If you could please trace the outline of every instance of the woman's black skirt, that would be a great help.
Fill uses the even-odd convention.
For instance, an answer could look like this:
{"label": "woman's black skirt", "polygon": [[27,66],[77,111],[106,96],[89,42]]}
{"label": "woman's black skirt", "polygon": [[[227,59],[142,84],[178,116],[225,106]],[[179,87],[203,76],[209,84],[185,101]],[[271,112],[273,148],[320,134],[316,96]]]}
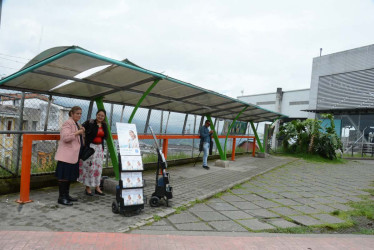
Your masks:
{"label": "woman's black skirt", "polygon": [[68,163],[60,161],[58,161],[57,164],[55,175],[56,176],[58,180],[65,180],[72,181],[76,181],[79,176],[79,160],[77,163],[73,164]]}

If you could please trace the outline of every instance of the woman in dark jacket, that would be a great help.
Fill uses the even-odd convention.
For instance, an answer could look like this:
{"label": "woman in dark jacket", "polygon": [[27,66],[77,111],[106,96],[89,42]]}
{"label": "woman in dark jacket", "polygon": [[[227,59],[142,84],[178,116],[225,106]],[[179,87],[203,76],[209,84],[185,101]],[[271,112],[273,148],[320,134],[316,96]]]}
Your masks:
{"label": "woman in dark jacket", "polygon": [[85,145],[90,147],[94,149],[95,153],[86,160],[81,162],[79,170],[79,177],[78,181],[82,182],[86,187],[85,194],[89,196],[93,196],[91,189],[91,187],[95,187],[95,194],[101,195],[105,195],[100,189],[100,183],[103,165],[104,151],[104,141],[107,137],[107,126],[105,122],[106,111],[102,109],[99,109],[96,114],[96,120],[91,119],[86,121],[82,125],[85,129]]}

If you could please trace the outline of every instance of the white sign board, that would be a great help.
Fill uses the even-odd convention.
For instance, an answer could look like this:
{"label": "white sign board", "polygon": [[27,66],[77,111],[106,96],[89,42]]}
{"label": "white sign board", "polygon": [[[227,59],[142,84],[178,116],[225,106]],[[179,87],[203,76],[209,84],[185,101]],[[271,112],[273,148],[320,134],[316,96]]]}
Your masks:
{"label": "white sign board", "polygon": [[117,122],[116,124],[117,130],[120,155],[135,156],[140,156],[140,152],[139,143],[137,132],[135,124],[121,123]]}

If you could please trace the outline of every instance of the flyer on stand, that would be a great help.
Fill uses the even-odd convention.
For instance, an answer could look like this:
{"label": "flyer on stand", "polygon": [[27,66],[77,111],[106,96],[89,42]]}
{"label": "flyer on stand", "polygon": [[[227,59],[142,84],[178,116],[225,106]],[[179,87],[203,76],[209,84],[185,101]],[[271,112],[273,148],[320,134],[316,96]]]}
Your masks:
{"label": "flyer on stand", "polygon": [[131,173],[127,172],[122,172],[121,175],[122,184],[123,188],[142,187],[143,185],[142,173],[140,172],[135,172]]}
{"label": "flyer on stand", "polygon": [[125,206],[134,205],[144,204],[143,195],[143,189],[139,188],[140,189],[126,189],[122,190],[122,197],[124,200],[124,204]]}
{"label": "flyer on stand", "polygon": [[122,171],[135,170],[143,170],[142,156],[128,156],[122,155],[121,158],[122,167]]}
{"label": "flyer on stand", "polygon": [[135,124],[121,123],[117,122],[116,124],[117,130],[119,147],[120,151],[120,155],[140,155],[139,141]]}

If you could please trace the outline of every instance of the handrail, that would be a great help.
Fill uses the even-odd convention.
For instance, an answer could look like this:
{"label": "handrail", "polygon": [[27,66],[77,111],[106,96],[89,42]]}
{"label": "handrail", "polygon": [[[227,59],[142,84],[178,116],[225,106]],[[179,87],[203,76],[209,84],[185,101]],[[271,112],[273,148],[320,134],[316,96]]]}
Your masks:
{"label": "handrail", "polygon": [[[60,134],[23,134],[22,160],[21,171],[20,194],[20,199],[15,202],[22,203],[28,203],[33,201],[29,199],[30,188],[31,167],[32,153],[32,142],[35,140],[60,140]],[[168,141],[171,139],[197,139],[201,138],[197,135],[156,135],[156,139],[163,139],[163,145],[162,150],[166,160],[167,159]],[[236,138],[252,138],[253,140],[252,155],[254,158],[255,154],[256,140],[254,136],[248,136],[240,135],[238,136],[232,135],[227,137],[233,139],[232,155],[231,160],[233,161],[235,160],[235,156]],[[139,134],[138,137],[140,139],[153,139],[152,135]],[[116,133],[111,137],[114,139],[118,139],[118,135]],[[226,138],[226,136],[217,136],[220,138]]]}

